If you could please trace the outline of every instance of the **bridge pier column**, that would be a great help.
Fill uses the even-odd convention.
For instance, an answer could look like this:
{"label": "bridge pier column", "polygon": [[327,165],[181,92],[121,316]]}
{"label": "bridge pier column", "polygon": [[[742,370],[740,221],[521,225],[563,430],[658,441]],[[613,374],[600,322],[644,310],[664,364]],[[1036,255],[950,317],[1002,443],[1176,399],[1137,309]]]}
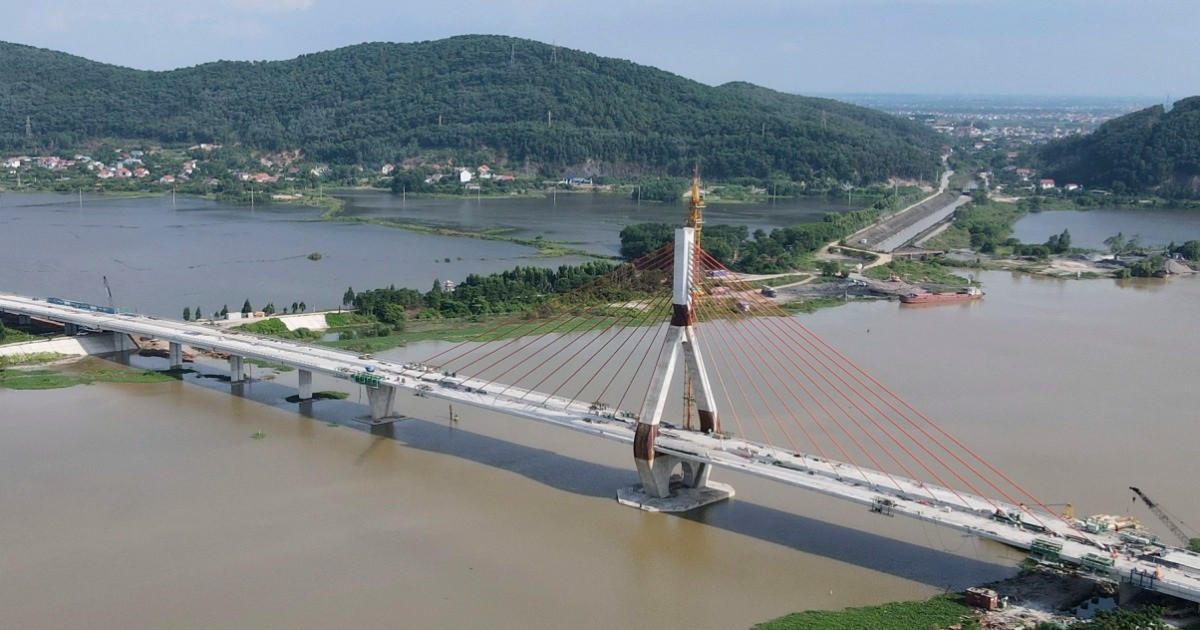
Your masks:
{"label": "bridge pier column", "polygon": [[69,336],[73,336],[79,333],[79,327],[77,324],[69,323],[64,323],[64,333]]}
{"label": "bridge pier column", "polygon": [[1117,597],[1117,603],[1123,606],[1129,604],[1141,593],[1143,589],[1128,582],[1122,582],[1118,584]]}
{"label": "bridge pier column", "polygon": [[31,319],[29,315],[23,314],[18,314],[18,325],[27,325],[31,323]]}
{"label": "bridge pier column", "polygon": [[235,355],[229,355],[230,375],[230,379],[232,383],[239,383],[245,380],[243,365],[243,357]]}
{"label": "bridge pier column", "polygon": [[114,350],[116,352],[121,352],[130,351],[136,349],[137,347],[130,336],[124,333],[113,332],[112,334]]}
{"label": "bridge pier column", "polygon": [[182,344],[175,342],[169,342],[169,365],[170,369],[178,369],[182,368]]}
{"label": "bridge pier column", "polygon": [[381,422],[394,415],[394,405],[396,394],[396,389],[389,385],[383,384],[378,387],[366,387],[371,414],[370,417],[373,423]]}
{"label": "bridge pier column", "polygon": [[312,386],[312,373],[310,370],[300,369],[298,374],[299,378],[299,399],[303,401],[312,399],[313,395]]}

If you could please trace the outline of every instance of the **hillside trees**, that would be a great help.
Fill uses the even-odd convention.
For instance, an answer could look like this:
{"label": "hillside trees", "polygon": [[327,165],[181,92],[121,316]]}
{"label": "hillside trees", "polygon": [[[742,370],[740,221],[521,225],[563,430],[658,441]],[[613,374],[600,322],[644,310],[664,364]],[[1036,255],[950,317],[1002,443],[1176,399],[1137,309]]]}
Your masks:
{"label": "hillside trees", "polygon": [[[0,149],[32,151],[23,133],[26,116],[32,120],[35,146],[75,147],[104,139],[137,139],[169,144],[219,143],[261,150],[299,148],[311,159],[341,166],[390,161],[440,150],[472,163],[489,156],[513,165],[535,164],[546,173],[589,163],[593,171],[630,175],[687,175],[698,160],[709,178],[782,176],[797,180],[829,179],[860,184],[896,176],[923,177],[937,169],[938,136],[919,123],[831,100],[800,97],[741,83],[712,87],[646,66],[525,40],[493,36],[461,36],[437,41],[406,44],[372,43],[272,62],[218,62],[163,72],[137,71],[20,45],[0,43],[0,103]],[[400,190],[419,190],[416,173],[393,180]]]}

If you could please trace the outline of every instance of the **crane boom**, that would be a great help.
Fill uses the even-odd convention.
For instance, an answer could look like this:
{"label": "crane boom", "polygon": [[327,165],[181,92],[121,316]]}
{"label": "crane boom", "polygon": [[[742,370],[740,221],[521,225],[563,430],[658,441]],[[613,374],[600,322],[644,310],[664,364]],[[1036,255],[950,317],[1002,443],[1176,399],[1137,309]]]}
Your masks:
{"label": "crane boom", "polygon": [[1130,486],[1129,488],[1137,495],[1168,529],[1181,540],[1184,545],[1189,545],[1191,539],[1178,526],[1159,506],[1138,488]]}

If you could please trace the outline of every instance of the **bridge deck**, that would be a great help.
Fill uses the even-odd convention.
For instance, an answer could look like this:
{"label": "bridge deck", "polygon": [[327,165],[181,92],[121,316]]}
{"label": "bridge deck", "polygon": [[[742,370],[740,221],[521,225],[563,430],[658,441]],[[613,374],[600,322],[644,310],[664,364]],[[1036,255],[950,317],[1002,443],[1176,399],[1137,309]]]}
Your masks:
{"label": "bridge deck", "polygon": [[[657,442],[658,451],[875,507],[887,500],[885,511],[938,524],[1023,549],[1030,549],[1035,539],[1051,539],[1062,544],[1061,558],[1078,564],[1087,553],[1111,558],[1113,563],[1107,574],[1120,581],[1135,570],[1161,575],[1153,581],[1153,590],[1200,603],[1200,555],[1173,548],[1158,557],[1132,553],[1116,536],[1081,534],[1055,515],[1024,511],[1020,506],[882,472],[730,436],[700,434],[664,425]],[[618,410],[593,408],[591,404],[468,378],[448,377],[418,364],[402,364],[359,356],[338,350],[189,323],[125,314],[113,315],[76,309],[20,296],[0,295],[0,311],[159,339],[292,366],[350,380],[371,364],[382,385],[505,413],[625,443],[633,443],[636,421],[632,414]],[[1025,525],[993,519],[996,512],[1026,512]]]}

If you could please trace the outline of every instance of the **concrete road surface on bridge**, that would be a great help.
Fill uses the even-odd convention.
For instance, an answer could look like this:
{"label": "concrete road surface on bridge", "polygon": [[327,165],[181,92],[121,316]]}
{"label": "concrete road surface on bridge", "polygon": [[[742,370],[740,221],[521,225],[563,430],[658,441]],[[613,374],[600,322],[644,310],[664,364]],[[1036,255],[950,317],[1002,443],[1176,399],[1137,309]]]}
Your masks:
{"label": "concrete road surface on bridge", "polygon": [[[719,433],[706,434],[664,426],[655,447],[663,453],[855,502],[887,515],[900,515],[938,524],[1023,549],[1030,549],[1038,539],[1061,545],[1060,558],[1079,564],[1087,558],[1102,558],[1108,567],[1096,570],[1120,581],[1143,575],[1157,576],[1141,586],[1200,603],[1200,554],[1171,548],[1160,554],[1121,554],[1128,549],[1116,535],[1084,534],[1056,515],[871,469]],[[0,311],[161,340],[294,366],[357,382],[370,373],[368,393],[386,391],[389,404],[397,390],[484,408],[632,445],[637,427],[634,413],[617,409],[598,409],[587,403],[468,377],[451,377],[418,363],[401,364],[369,358],[329,348],[264,337],[197,324],[126,314],[112,314],[82,310],[26,297],[0,294]]]}

